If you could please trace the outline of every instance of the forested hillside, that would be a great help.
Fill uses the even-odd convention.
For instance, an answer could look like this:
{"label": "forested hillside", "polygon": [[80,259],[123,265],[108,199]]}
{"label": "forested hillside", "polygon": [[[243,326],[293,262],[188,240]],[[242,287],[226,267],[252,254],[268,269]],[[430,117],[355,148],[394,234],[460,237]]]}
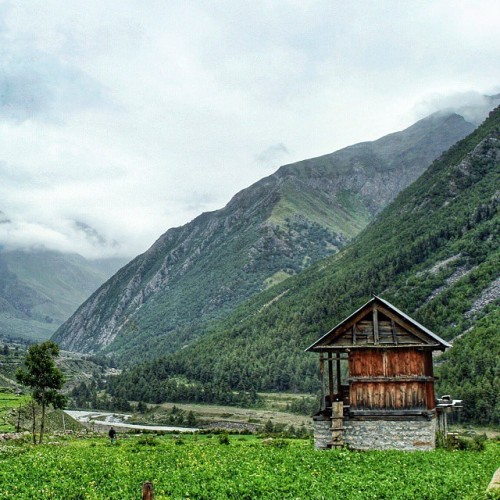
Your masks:
{"label": "forested hillside", "polygon": [[[88,260],[79,255],[39,249],[23,250],[2,250],[0,241],[0,339],[15,338],[38,340],[49,338],[60,325],[71,315],[81,302],[93,292],[117,270],[124,263],[124,259],[112,258],[95,261]],[[2,215],[0,211],[0,224]]]}
{"label": "forested hillside", "polygon": [[119,357],[122,362],[135,362],[181,349],[206,331],[197,327],[199,321],[220,320],[246,299],[310,266],[314,262],[334,253],[363,229],[396,194],[418,177],[439,154],[475,128],[458,114],[436,113],[399,132],[384,137],[376,141],[357,144],[331,154],[281,167],[278,171],[237,194],[223,209],[201,215],[185,226],[168,230],[146,253],[137,257],[92,295],[56,333],[53,339],[65,349],[88,353],[103,350]]}
{"label": "forested hillside", "polygon": [[500,174],[500,111],[498,107],[479,128],[444,154],[413,184],[399,195],[356,240],[343,251],[314,265],[310,269],[271,288],[243,305],[225,321],[197,326],[204,336],[178,353],[136,367],[113,380],[109,388],[113,394],[136,400],[157,400],[188,397],[202,399],[210,393],[215,398],[227,398],[230,390],[242,391],[267,390],[316,391],[317,385],[317,358],[303,350],[317,338],[375,294],[383,297],[447,340],[457,339],[453,348],[442,359],[440,370],[443,379],[438,390],[451,390],[456,398],[465,398],[466,417],[487,422],[500,422],[500,382],[498,361],[500,357],[499,318],[498,314],[500,262],[499,230]]}

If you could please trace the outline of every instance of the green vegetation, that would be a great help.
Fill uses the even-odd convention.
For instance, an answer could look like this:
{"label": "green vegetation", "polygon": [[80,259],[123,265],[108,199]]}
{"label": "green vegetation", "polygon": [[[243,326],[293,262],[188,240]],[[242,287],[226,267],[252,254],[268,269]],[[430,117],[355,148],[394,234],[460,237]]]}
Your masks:
{"label": "green vegetation", "polygon": [[87,260],[76,254],[68,254],[43,250],[33,250],[29,251],[0,251],[0,339],[12,337],[35,341],[45,340],[51,336],[60,324],[66,320],[84,300],[124,262],[120,259],[107,259],[96,262]]}
{"label": "green vegetation", "polygon": [[500,342],[500,309],[495,309],[486,317],[477,322],[473,330],[456,340],[453,349],[443,355],[438,371],[440,394],[459,394],[467,402],[462,411],[464,420],[474,420],[483,424],[491,423],[500,424],[500,354],[499,350]]}
{"label": "green vegetation", "polygon": [[10,391],[14,390],[19,386],[15,381],[15,374],[23,359],[27,346],[21,342],[10,342],[4,341],[3,346],[0,342],[0,392],[4,387]]}
{"label": "green vegetation", "polygon": [[107,439],[67,440],[60,437],[50,444],[34,447],[24,444],[0,446],[0,497],[5,498],[25,499],[44,498],[118,499],[139,498],[144,481],[152,481],[157,499],[176,498],[296,498],[403,499],[424,498],[445,500],[486,498],[484,492],[497,466],[500,455],[500,443],[489,442],[484,451],[386,452],[352,452],[345,450],[317,452],[308,440],[263,440],[240,436],[184,436],[180,439],[167,436],[130,438],[121,435],[116,445],[110,445]]}
{"label": "green vegetation", "polygon": [[222,320],[248,298],[258,294],[278,277],[297,274],[314,262],[335,252],[366,226],[376,213],[389,203],[401,189],[410,183],[445,149],[472,130],[474,126],[457,115],[431,115],[405,130],[371,142],[361,143],[324,156],[281,167],[278,171],[237,194],[223,209],[201,215],[185,226],[168,230],[145,254],[139,256],[122,269],[87,301],[56,333],[53,339],[65,349],[93,352],[100,350],[118,355],[121,364],[131,364],[180,350],[207,333],[206,322]]}
{"label": "green vegetation", "polygon": [[[316,356],[304,353],[304,349],[375,294],[380,295],[444,338],[449,340],[464,333],[464,341],[458,341],[452,352],[468,345],[465,339],[474,334],[474,327],[482,317],[498,330],[498,316],[491,314],[499,302],[498,294],[488,292],[500,274],[499,201],[497,190],[500,183],[500,109],[496,109],[484,124],[468,137],[453,147],[429,168],[424,175],[408,188],[345,250],[313,265],[310,269],[265,291],[241,306],[227,319],[218,323],[199,324],[198,331],[204,330],[202,338],[175,354],[134,367],[110,382],[109,389],[111,394],[130,399],[149,401],[160,396],[176,380],[185,380],[183,388],[197,387],[192,396],[198,398],[206,385],[227,394],[231,391],[298,391],[314,393],[318,390],[318,369]],[[498,414],[494,411],[482,412],[483,404],[491,404],[490,388],[496,387],[494,379],[498,377],[498,364],[478,376],[478,382],[489,382],[478,406],[471,398],[474,389],[467,389],[474,379],[464,380],[458,371],[450,370],[446,385],[454,389],[453,396],[475,409],[465,414],[468,419],[498,424]],[[500,342],[470,350],[476,362],[466,361],[479,371],[487,349],[493,359],[500,360]]]}
{"label": "green vegetation", "polygon": [[[23,431],[32,430],[33,420],[33,408],[31,396],[26,394],[16,395],[13,392],[0,392],[0,433],[25,432]],[[55,410],[51,408],[47,408],[45,419],[45,423],[46,433],[51,434],[63,430],[75,432],[82,430],[82,425],[78,422],[60,410]],[[41,408],[35,405],[35,417],[38,422],[41,417]]]}
{"label": "green vegetation", "polygon": [[11,432],[16,431],[12,416],[13,411],[18,411],[29,402],[29,396],[25,395],[21,395],[19,396],[11,392],[0,392],[0,433],[5,432]]}
{"label": "green vegetation", "polygon": [[46,409],[50,404],[55,409],[64,407],[66,403],[66,398],[60,391],[64,384],[64,379],[62,371],[55,365],[55,359],[59,354],[59,347],[53,341],[47,341],[41,344],[30,346],[26,355],[24,362],[24,368],[20,368],[16,373],[16,379],[22,384],[30,388],[33,401],[33,416],[32,431],[34,444],[36,441],[36,434],[35,403],[39,404],[41,408],[39,441],[37,443],[42,444],[45,428],[45,419]]}

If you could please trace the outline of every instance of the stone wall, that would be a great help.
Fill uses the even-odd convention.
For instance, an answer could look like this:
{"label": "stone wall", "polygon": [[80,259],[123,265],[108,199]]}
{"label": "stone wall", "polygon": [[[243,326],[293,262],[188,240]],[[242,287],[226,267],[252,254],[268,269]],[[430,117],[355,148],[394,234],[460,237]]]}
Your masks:
{"label": "stone wall", "polygon": [[386,450],[390,449],[407,451],[426,450],[424,451],[435,449],[436,425],[436,418],[429,420],[424,419],[416,420],[344,420],[344,440],[347,446],[353,449],[360,450]]}
{"label": "stone wall", "polygon": [[328,443],[330,443],[332,439],[331,421],[329,418],[325,419],[319,419],[313,418],[314,440],[314,444],[316,449],[328,449]]}

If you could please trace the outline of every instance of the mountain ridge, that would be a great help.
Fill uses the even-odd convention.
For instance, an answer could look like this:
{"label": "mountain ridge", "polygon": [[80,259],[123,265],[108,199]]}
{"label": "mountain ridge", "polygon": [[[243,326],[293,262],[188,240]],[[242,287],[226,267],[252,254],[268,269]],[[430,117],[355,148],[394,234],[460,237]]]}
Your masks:
{"label": "mountain ridge", "polygon": [[314,264],[303,272],[248,300],[221,322],[200,325],[206,332],[183,350],[136,366],[109,381],[109,391],[113,396],[146,401],[233,401],[236,394],[259,391],[318,391],[317,361],[303,350],[363,304],[374,294],[384,298],[444,339],[453,341],[453,348],[438,359],[438,391],[464,399],[465,418],[484,423],[500,423],[500,380],[497,375],[500,352],[499,314],[500,236],[500,108],[496,108],[478,129],[444,153],[418,180],[407,188],[344,250]]}
{"label": "mountain ridge", "polygon": [[29,250],[0,250],[0,337],[22,338],[33,340],[43,340],[51,336],[59,325],[67,319],[79,304],[123,264],[122,259],[104,259],[96,262],[90,261],[77,254],[71,254],[41,249]]}
{"label": "mountain ridge", "polygon": [[409,184],[443,151],[475,128],[458,115],[437,113],[405,129],[374,141],[357,144],[327,155],[280,167],[278,171],[236,194],[223,209],[202,214],[184,226],[170,229],[156,241],[148,251],[134,259],[94,293],[54,335],[53,339],[65,349],[84,352],[115,351],[128,358],[145,349],[152,337],[156,337],[155,345],[165,352],[178,349],[197,336],[195,324],[199,317],[217,320],[240,303],[268,286],[300,271],[315,261],[337,251],[364,228],[383,207],[392,200],[403,187]]}

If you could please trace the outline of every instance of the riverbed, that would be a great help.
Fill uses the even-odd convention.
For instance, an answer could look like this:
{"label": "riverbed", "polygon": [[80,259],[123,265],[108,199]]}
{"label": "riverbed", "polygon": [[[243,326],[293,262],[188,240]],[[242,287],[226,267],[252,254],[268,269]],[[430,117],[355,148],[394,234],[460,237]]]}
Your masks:
{"label": "riverbed", "polygon": [[188,433],[196,432],[200,429],[191,427],[181,427],[157,425],[130,424],[125,421],[132,415],[124,414],[120,414],[108,412],[90,411],[65,410],[65,413],[76,420],[87,425],[92,425],[107,427],[113,426],[114,428],[133,429],[140,430]]}

